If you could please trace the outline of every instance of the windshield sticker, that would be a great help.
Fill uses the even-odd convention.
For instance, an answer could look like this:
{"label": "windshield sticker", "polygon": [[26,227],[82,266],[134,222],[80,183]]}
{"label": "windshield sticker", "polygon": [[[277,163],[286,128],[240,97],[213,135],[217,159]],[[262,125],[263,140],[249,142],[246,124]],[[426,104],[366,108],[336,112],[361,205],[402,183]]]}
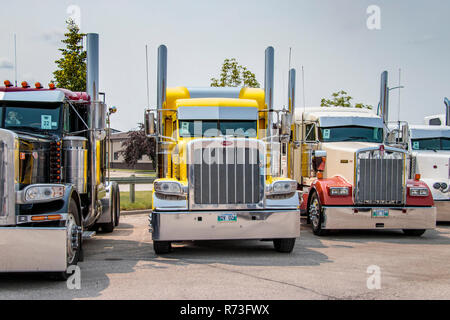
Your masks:
{"label": "windshield sticker", "polygon": [[51,130],[52,128],[52,116],[50,115],[41,115],[41,129],[47,130]]}
{"label": "windshield sticker", "polygon": [[419,141],[414,141],[413,144],[413,148],[414,150],[418,150],[420,148],[420,144]]}
{"label": "windshield sticker", "polygon": [[330,129],[324,129],[323,132],[323,138],[326,139],[330,139]]}
{"label": "windshield sticker", "polygon": [[181,125],[180,134],[184,135],[189,134],[189,122],[181,122]]}

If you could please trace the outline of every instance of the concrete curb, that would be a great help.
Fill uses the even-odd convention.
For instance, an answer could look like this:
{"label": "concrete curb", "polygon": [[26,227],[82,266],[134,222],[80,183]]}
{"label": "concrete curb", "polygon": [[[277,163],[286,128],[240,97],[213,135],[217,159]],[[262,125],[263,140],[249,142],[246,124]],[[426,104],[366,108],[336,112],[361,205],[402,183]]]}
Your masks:
{"label": "concrete curb", "polygon": [[120,214],[123,215],[135,215],[144,214],[148,214],[152,211],[150,209],[146,209],[144,210],[137,210],[125,211],[121,211]]}

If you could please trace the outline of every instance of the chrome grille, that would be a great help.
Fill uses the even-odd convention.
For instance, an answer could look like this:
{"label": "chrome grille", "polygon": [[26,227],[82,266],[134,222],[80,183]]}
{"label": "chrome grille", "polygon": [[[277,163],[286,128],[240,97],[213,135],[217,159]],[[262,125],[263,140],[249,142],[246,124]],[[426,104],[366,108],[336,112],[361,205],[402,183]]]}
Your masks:
{"label": "chrome grille", "polygon": [[357,154],[356,186],[355,195],[355,203],[361,205],[399,205],[404,203],[405,195],[405,178],[404,174],[405,160],[405,155],[403,151],[399,151],[386,148],[386,150],[378,150],[380,149],[362,151]]}
{"label": "chrome grille", "polygon": [[238,209],[263,208],[264,186],[265,177],[264,172],[264,144],[256,140],[252,141],[248,139],[236,139],[224,141],[217,139],[204,139],[192,142],[190,149],[189,176],[189,208],[203,210],[214,208],[223,209]]}
{"label": "chrome grille", "polygon": [[[194,198],[196,204],[252,204],[260,202],[259,189],[260,191],[259,176],[258,151],[250,148],[240,149],[215,148],[209,149],[201,149],[195,150],[195,159],[202,159],[201,164],[194,164]],[[212,163],[203,157],[204,154],[210,154],[212,158],[220,160]]]}

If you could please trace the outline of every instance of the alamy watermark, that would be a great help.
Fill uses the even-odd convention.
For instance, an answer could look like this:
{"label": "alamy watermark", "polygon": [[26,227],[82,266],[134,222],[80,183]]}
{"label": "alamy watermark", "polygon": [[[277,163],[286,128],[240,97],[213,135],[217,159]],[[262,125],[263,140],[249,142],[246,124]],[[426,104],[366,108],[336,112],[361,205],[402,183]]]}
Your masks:
{"label": "alamy watermark", "polygon": [[66,272],[71,275],[69,277],[66,282],[67,288],[67,289],[72,290],[80,290],[81,288],[81,271],[80,267],[75,265],[70,265],[72,266],[69,266]]}
{"label": "alamy watermark", "polygon": [[366,272],[371,275],[367,278],[366,284],[368,289],[371,290],[380,290],[381,288],[381,268],[376,265],[372,265],[367,268]]}
{"label": "alamy watermark", "polygon": [[79,28],[81,29],[81,8],[77,5],[72,4],[67,7],[66,12],[69,16],[69,19],[73,20],[78,27]]}
{"label": "alamy watermark", "polygon": [[366,13],[369,15],[366,21],[367,28],[370,30],[381,30],[381,9],[379,6],[375,5],[371,5],[367,8]]}

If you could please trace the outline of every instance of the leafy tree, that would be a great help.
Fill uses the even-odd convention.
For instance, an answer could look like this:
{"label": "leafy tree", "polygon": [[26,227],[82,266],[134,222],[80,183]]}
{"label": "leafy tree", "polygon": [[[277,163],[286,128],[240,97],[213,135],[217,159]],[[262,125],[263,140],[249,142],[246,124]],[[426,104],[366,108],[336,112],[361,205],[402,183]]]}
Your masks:
{"label": "leafy tree", "polygon": [[149,139],[146,135],[144,129],[144,125],[139,122],[137,130],[130,131],[128,134],[128,139],[122,142],[123,149],[119,152],[124,158],[125,163],[131,166],[135,166],[142,156],[147,155],[151,159],[153,164],[157,163],[156,162],[156,150],[155,139]]}
{"label": "leafy tree", "polygon": [[364,104],[362,103],[358,103],[354,105],[352,105],[351,101],[353,98],[346,92],[342,90],[340,91],[332,94],[332,99],[322,99],[321,102],[321,106],[324,107],[337,106],[344,107],[365,108],[369,109],[373,109],[373,106]]}
{"label": "leafy tree", "polygon": [[52,73],[55,79],[51,82],[55,82],[58,87],[65,88],[72,91],[86,91],[86,51],[83,50],[83,38],[86,34],[81,33],[79,28],[73,20],[71,19],[66,21],[67,25],[67,33],[65,33],[65,38],[61,42],[65,44],[65,48],[59,50],[63,57],[55,61],[58,69]]}
{"label": "leafy tree", "polygon": [[215,78],[211,78],[211,87],[248,87],[257,88],[261,86],[256,79],[256,75],[245,67],[239,64],[235,58],[230,59],[225,59],[223,63],[219,79]]}

